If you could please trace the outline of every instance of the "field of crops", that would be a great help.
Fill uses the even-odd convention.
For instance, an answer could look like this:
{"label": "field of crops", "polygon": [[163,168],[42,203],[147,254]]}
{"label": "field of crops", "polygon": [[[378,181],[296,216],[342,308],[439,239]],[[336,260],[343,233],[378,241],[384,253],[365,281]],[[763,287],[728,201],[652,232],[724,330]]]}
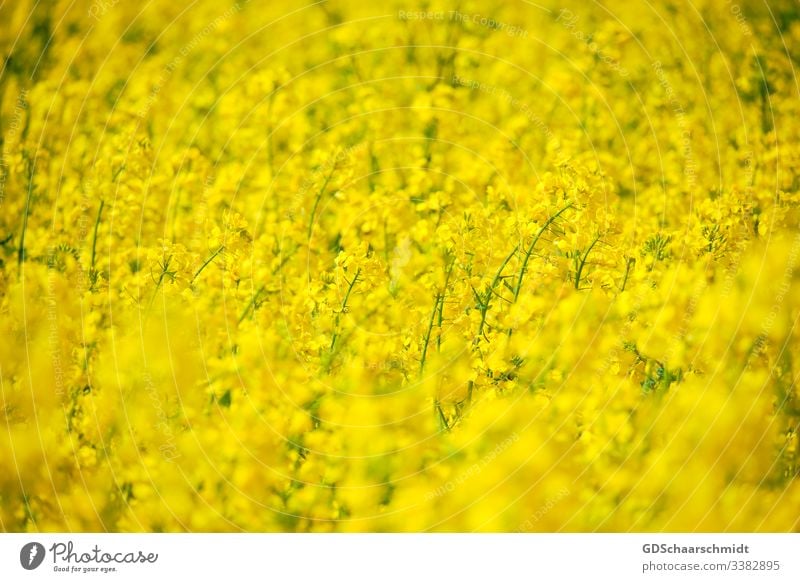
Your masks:
{"label": "field of crops", "polygon": [[800,531],[800,326],[800,88],[794,67],[800,63],[800,8],[793,0],[678,0],[583,2],[341,2],[13,0],[0,6],[0,531]]}

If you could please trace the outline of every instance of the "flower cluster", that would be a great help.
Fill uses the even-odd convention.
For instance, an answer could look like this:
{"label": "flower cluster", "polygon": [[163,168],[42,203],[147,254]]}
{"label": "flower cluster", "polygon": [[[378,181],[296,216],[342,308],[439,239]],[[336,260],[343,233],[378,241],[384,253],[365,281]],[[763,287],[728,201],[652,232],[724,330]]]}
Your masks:
{"label": "flower cluster", "polygon": [[[800,18],[792,0],[733,12],[721,1],[586,4],[451,2],[430,5],[336,1],[309,4],[237,2],[148,3],[18,0],[0,7],[0,384],[0,529],[12,531],[798,531],[800,499],[800,348],[798,262],[800,255],[800,102],[791,47],[800,43]],[[407,18],[432,12],[470,18]]]}

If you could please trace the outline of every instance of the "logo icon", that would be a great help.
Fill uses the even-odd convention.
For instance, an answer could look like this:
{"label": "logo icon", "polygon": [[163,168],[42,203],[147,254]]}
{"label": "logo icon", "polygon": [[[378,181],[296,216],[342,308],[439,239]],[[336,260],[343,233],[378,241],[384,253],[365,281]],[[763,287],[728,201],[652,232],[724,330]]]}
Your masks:
{"label": "logo icon", "polygon": [[27,570],[33,570],[40,566],[45,557],[45,549],[43,545],[37,542],[31,542],[24,545],[20,552],[20,562],[23,568]]}

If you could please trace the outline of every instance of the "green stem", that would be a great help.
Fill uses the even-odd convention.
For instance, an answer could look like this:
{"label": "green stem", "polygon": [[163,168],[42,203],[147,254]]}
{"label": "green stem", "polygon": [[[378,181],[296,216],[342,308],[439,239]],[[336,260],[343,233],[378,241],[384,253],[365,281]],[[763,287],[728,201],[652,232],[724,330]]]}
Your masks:
{"label": "green stem", "polygon": [[190,280],[190,285],[194,282],[204,269],[218,254],[224,250],[224,245],[220,245],[220,246],[203,264],[196,272],[191,281]]}
{"label": "green stem", "polygon": [[625,289],[628,278],[629,277],[630,269],[633,263],[633,259],[629,257],[626,261],[626,270],[624,276],[624,278],[619,292],[623,292]]}
{"label": "green stem", "polygon": [[30,209],[30,205],[33,191],[33,163],[27,155],[24,155],[26,161],[26,165],[28,184],[21,236],[18,251],[18,268],[21,272],[21,267],[22,263],[25,259],[25,240]]}
{"label": "green stem", "polygon": [[[266,285],[262,284],[253,296],[253,297],[242,313],[238,321],[239,324],[244,320],[251,311],[255,311],[258,300],[265,289]],[[272,270],[272,275],[277,274],[293,255],[297,251],[298,247],[296,247],[290,252],[285,254],[278,265]]]}
{"label": "green stem", "polygon": [[437,399],[435,402],[435,408],[438,414],[439,419],[444,428],[448,431],[450,430],[450,427],[445,416],[441,405]]}
{"label": "green stem", "polygon": [[575,289],[579,291],[579,288],[582,272],[591,251],[595,245],[599,240],[600,236],[598,234],[581,258],[579,267],[577,268],[575,278]]}
{"label": "green stem", "polygon": [[261,285],[252,298],[239,318],[238,323],[242,323],[246,316],[250,313],[251,309],[255,310],[257,302],[261,295],[261,294],[265,287],[265,285]]}
{"label": "green stem", "polygon": [[420,369],[420,375],[422,375],[424,368],[427,352],[427,350],[434,323],[435,317],[439,308],[439,304],[442,298],[442,294],[436,293],[435,300],[428,327],[425,337],[421,356]]}
{"label": "green stem", "polygon": [[572,203],[569,203],[546,221],[544,225],[539,230],[529,246],[524,257],[518,278],[517,284],[515,289],[513,302],[516,302],[520,293],[523,281],[524,275],[526,271],[529,260],[538,241],[547,228],[564,212],[572,206]]}
{"label": "green stem", "polygon": [[90,269],[90,274],[94,274],[95,270],[96,250],[97,236],[102,213],[104,206],[104,200],[101,200],[97,215],[96,220],[94,227],[93,237],[91,258]]}
{"label": "green stem", "polygon": [[313,204],[307,229],[307,239],[310,241],[313,229],[314,221],[317,209],[320,202],[326,191],[328,185],[337,167],[336,161],[333,165],[317,195]]}
{"label": "green stem", "polygon": [[150,301],[148,305],[148,314],[151,309],[154,301],[156,297],[164,278],[168,271],[169,265],[171,261],[172,256],[170,254],[165,261],[161,272],[152,296]]}
{"label": "green stem", "polygon": [[439,305],[438,320],[439,334],[437,338],[437,351],[440,351],[441,347],[443,319],[443,309],[446,292],[455,262],[455,256],[453,256],[446,270],[446,275],[441,298]]}
{"label": "green stem", "polygon": [[360,268],[356,271],[355,275],[350,283],[344,298],[343,299],[340,312],[337,314],[334,326],[334,333],[333,333],[329,351],[333,353],[337,338],[339,337],[338,329],[341,313],[344,313],[347,307],[347,303],[350,295],[358,279],[361,270]]}
{"label": "green stem", "polygon": [[115,183],[122,172],[126,169],[126,165],[125,164],[121,164],[119,168],[114,172],[113,171],[112,179],[112,183]]}
{"label": "green stem", "polygon": [[490,303],[491,296],[501,277],[503,271],[511,259],[519,249],[519,245],[516,245],[502,263],[499,268],[489,287],[487,288],[485,298],[480,302],[481,318],[477,335],[480,336],[483,332],[485,325],[486,318]]}
{"label": "green stem", "polygon": [[439,303],[438,320],[437,324],[439,328],[439,333],[437,337],[437,351],[441,350],[442,331],[443,321],[443,314],[444,296]]}

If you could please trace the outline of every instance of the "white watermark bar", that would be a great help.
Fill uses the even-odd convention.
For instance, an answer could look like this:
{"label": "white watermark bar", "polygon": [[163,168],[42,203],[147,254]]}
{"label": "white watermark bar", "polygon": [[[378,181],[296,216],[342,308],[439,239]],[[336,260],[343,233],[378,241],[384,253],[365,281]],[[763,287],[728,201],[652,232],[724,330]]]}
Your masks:
{"label": "white watermark bar", "polygon": [[715,580],[800,581],[800,534],[15,534],[0,534],[0,580],[180,580],[187,575],[203,580],[274,580],[348,582],[455,580],[462,581],[609,580],[616,582],[639,580]]}

